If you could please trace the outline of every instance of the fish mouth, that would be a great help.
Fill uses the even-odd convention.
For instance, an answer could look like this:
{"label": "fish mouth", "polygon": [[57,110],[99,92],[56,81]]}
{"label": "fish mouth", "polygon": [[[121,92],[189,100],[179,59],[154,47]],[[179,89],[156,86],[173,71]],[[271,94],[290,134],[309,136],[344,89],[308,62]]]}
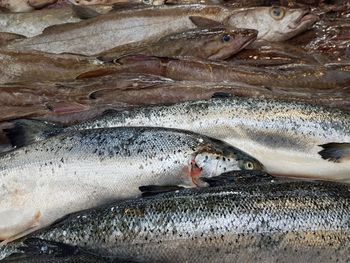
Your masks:
{"label": "fish mouth", "polygon": [[312,13],[311,14],[309,9],[304,9],[301,14],[296,20],[294,24],[294,26],[289,26],[290,29],[298,29],[296,28],[303,26],[301,25],[309,24],[311,25],[318,20],[318,16]]}
{"label": "fish mouth", "polygon": [[252,34],[248,35],[248,40],[247,38],[246,42],[242,43],[241,47],[240,45],[240,50],[242,50],[248,46],[257,39],[257,32],[253,32],[255,33],[250,33]]}
{"label": "fish mouth", "polygon": [[[232,52],[223,52],[223,50],[222,48],[218,50],[218,51],[207,58],[207,59],[212,60],[217,60],[219,55],[220,57],[220,59],[226,59],[232,56],[233,56],[248,46],[257,39],[257,31],[255,30],[249,30],[249,32],[240,34],[240,37],[242,37],[239,41],[235,42],[234,43],[235,48],[234,49]],[[224,47],[224,51],[226,48],[228,47]]]}

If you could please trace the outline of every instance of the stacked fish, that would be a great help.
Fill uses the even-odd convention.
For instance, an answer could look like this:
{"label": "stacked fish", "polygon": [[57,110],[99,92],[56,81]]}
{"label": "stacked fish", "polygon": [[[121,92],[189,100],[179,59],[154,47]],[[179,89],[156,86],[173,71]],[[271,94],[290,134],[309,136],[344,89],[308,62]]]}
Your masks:
{"label": "stacked fish", "polygon": [[299,0],[227,0],[0,0],[0,105],[0,262],[297,262],[302,260],[312,262],[350,262],[350,113],[349,109],[350,65],[349,3],[345,1]]}

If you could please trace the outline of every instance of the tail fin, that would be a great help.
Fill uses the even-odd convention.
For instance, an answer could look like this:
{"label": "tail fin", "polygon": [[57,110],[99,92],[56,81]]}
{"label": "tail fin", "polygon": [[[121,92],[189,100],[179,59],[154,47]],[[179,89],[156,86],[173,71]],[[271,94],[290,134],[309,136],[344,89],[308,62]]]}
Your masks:
{"label": "tail fin", "polygon": [[19,119],[11,122],[13,126],[12,128],[4,129],[4,132],[14,148],[19,148],[28,145],[37,141],[43,140],[58,134],[62,132],[63,128],[62,126],[52,123],[44,121],[33,120],[25,119]]}
{"label": "tail fin", "polygon": [[61,263],[74,262],[95,263],[114,262],[118,263],[120,262],[127,263],[131,263],[135,261],[122,258],[114,258],[113,256],[113,261],[107,257],[101,256],[85,249],[79,247],[66,244],[58,242],[51,241],[35,238],[29,238],[23,241],[22,246],[18,246],[16,252],[3,259],[1,262],[14,262],[18,263],[22,262],[24,263],[33,262],[38,263],[43,262],[50,262]]}

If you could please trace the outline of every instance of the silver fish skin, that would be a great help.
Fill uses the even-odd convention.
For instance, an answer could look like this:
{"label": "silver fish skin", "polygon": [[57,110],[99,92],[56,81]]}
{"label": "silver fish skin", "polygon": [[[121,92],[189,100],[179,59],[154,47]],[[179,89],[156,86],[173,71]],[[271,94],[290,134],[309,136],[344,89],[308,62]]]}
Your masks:
{"label": "silver fish skin", "polygon": [[[136,262],[231,262],[318,262],[348,262],[350,258],[350,194],[348,185],[331,182],[283,181],[274,181],[244,184],[235,184],[210,188],[190,189],[146,199],[139,199],[116,203],[106,206],[73,214],[47,229],[33,233],[29,238],[39,238],[90,249],[101,255],[120,258],[133,256]],[[18,242],[2,248],[0,255],[10,254],[22,242]]]}
{"label": "silver fish skin", "polygon": [[[64,8],[54,9],[39,10],[26,13],[0,13],[0,27],[2,32],[14,33],[28,37],[32,37],[41,34],[45,28],[52,26],[68,23],[75,23],[81,21],[81,20],[69,6]],[[93,8],[98,12],[103,13],[109,12],[113,8],[106,6],[98,6]]]}
{"label": "silver fish skin", "polygon": [[132,110],[110,113],[90,121],[68,128],[68,129],[87,129],[103,127],[130,126],[145,126],[149,125],[189,130],[224,141],[240,149],[259,160],[270,174],[326,180],[341,180],[350,181],[349,145],[350,141],[350,113],[346,111],[301,103],[272,100],[241,98],[236,97],[232,98],[219,98],[208,100],[187,102],[169,105],[154,106],[138,108]]}
{"label": "silver fish skin", "polygon": [[[73,53],[85,55],[95,55],[109,50],[118,46],[160,38],[164,36],[199,27],[208,27],[208,25],[216,25],[221,24],[225,26],[229,26],[254,29],[259,31],[258,37],[265,40],[278,41],[285,40],[308,29],[308,26],[312,24],[316,21],[313,15],[302,9],[289,9],[283,8],[286,15],[283,19],[274,19],[269,15],[273,12],[268,8],[261,8],[245,10],[239,10],[221,5],[207,5],[195,4],[193,5],[156,6],[113,12],[76,23],[58,26],[40,35],[27,39],[6,45],[6,48],[18,50],[34,50],[55,53]],[[247,17],[253,17],[253,21],[247,20]]]}
{"label": "silver fish skin", "polygon": [[0,240],[8,240],[17,238],[22,235],[48,225],[66,214],[100,205],[111,200],[136,197],[140,195],[139,187],[145,185],[184,185],[188,187],[205,186],[198,178],[216,176],[226,171],[245,169],[263,169],[258,161],[235,148],[217,140],[185,131],[162,128],[140,127],[122,127],[118,128],[77,131],[59,135],[0,156]]}
{"label": "silver fish skin", "polygon": [[78,23],[63,25],[35,37],[7,45],[6,48],[13,49],[45,51],[51,53],[72,53],[84,55],[95,55],[113,48],[117,46],[162,37],[173,33],[196,28],[196,25],[191,22],[189,16],[199,16],[211,19],[216,19],[220,22],[230,15],[230,10],[222,6],[192,5],[180,5],[178,6],[165,6],[149,7],[124,11],[113,12],[86,20]]}

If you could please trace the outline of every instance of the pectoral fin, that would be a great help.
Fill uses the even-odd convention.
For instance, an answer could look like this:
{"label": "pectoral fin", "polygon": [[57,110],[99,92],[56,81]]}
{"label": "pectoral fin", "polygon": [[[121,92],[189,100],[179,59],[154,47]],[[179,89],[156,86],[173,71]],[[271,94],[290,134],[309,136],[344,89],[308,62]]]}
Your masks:
{"label": "pectoral fin", "polygon": [[76,17],[77,17],[81,19],[88,19],[102,15],[96,11],[85,6],[76,5],[72,5],[72,9]]}
{"label": "pectoral fin", "polygon": [[324,159],[332,162],[339,163],[348,160],[350,160],[350,143],[327,143],[329,144],[318,145],[324,149],[318,152],[321,156]]}
{"label": "pectoral fin", "polygon": [[200,28],[221,27],[224,25],[220,22],[203,17],[199,16],[190,16],[189,18],[193,24]]}

